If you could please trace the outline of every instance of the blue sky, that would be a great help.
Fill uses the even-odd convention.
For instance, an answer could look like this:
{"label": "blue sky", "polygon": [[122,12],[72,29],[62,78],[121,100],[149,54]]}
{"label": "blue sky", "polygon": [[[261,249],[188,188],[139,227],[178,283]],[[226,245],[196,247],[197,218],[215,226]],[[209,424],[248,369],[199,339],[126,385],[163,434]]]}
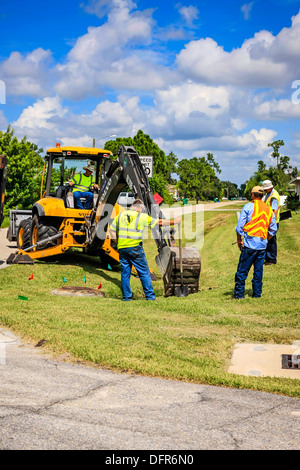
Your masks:
{"label": "blue sky", "polygon": [[[13,126],[18,137],[25,136],[45,149],[56,144],[91,145],[93,137],[99,138],[99,146],[103,145],[108,135],[133,136],[140,129],[151,136],[166,153],[172,151],[180,158],[202,156],[211,151],[222,168],[221,179],[242,184],[257,168],[257,160],[263,160],[267,165],[272,164],[268,143],[278,139],[284,140],[283,154],[290,156],[292,165],[300,166],[300,0],[207,1],[129,0],[70,0],[45,2],[12,0],[0,0],[0,23],[0,129],[5,129],[9,123]],[[5,85],[5,103],[3,97],[3,85]]]}

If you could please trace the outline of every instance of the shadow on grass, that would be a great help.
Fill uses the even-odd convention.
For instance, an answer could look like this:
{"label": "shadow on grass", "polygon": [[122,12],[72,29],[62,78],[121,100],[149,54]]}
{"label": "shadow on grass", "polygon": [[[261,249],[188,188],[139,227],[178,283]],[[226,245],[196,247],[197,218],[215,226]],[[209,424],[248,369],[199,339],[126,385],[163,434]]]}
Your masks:
{"label": "shadow on grass", "polygon": [[[231,290],[223,293],[223,296],[225,296],[229,298],[230,299],[232,299],[234,296],[234,288]],[[245,289],[245,297],[252,298],[253,298],[253,294],[252,289]]]}

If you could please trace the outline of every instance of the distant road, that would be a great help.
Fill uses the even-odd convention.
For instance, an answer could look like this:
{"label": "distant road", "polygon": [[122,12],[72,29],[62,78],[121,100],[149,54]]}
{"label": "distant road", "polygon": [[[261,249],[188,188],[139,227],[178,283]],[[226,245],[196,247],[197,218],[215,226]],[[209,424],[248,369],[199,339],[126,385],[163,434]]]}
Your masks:
{"label": "distant road", "polygon": [[162,207],[162,211],[166,218],[180,215],[184,213],[185,214],[193,213],[204,210],[205,211],[214,211],[223,208],[221,209],[235,210],[228,207],[237,203],[239,201],[226,201],[224,202],[215,203],[199,204],[193,204],[195,205],[190,204],[183,206],[178,207],[174,206],[170,208],[166,208]]}

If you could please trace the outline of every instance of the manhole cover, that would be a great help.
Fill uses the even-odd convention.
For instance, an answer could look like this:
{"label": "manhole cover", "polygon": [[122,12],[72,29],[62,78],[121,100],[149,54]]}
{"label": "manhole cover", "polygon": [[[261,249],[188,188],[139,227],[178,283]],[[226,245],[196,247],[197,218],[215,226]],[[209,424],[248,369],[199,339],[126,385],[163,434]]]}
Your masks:
{"label": "manhole cover", "polygon": [[67,286],[55,289],[50,292],[53,295],[72,296],[91,297],[105,297],[104,293],[98,290],[87,287]]}

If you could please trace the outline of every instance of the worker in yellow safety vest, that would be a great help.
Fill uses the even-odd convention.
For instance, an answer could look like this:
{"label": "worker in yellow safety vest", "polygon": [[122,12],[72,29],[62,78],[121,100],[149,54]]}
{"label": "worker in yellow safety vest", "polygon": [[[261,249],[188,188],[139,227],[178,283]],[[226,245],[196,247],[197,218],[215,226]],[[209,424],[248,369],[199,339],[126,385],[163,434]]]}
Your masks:
{"label": "worker in yellow safety vest", "polygon": [[[83,170],[85,170],[85,173],[79,173],[74,176],[69,182],[69,184],[73,189],[74,202],[75,208],[80,209],[90,209],[92,204],[93,196],[92,189],[98,189],[99,187],[95,182],[93,177],[94,167],[90,162],[87,166],[83,167]],[[81,198],[85,199],[84,206],[83,204]]]}
{"label": "worker in yellow safety vest", "polygon": [[[272,209],[276,219],[277,227],[277,232],[279,228],[280,212],[280,197],[278,193],[274,188],[272,183],[269,179],[262,182],[262,187],[265,192],[264,201],[268,206]],[[265,265],[272,265],[277,263],[277,240],[276,235],[269,240],[266,252]]]}
{"label": "worker in yellow safety vest", "polygon": [[136,199],[133,203],[129,210],[126,210],[117,215],[110,226],[110,232],[111,238],[117,245],[121,267],[121,288],[123,297],[123,301],[128,301],[132,300],[132,291],[130,285],[130,281],[132,266],[134,266],[141,281],[145,295],[147,300],[155,300],[156,298],[151,280],[151,276],[143,246],[143,232],[146,227],[154,228],[157,224],[162,226],[173,225],[177,224],[181,222],[181,216],[169,221],[165,219],[155,219],[147,214],[142,212],[144,207],[143,203],[140,199]]}

